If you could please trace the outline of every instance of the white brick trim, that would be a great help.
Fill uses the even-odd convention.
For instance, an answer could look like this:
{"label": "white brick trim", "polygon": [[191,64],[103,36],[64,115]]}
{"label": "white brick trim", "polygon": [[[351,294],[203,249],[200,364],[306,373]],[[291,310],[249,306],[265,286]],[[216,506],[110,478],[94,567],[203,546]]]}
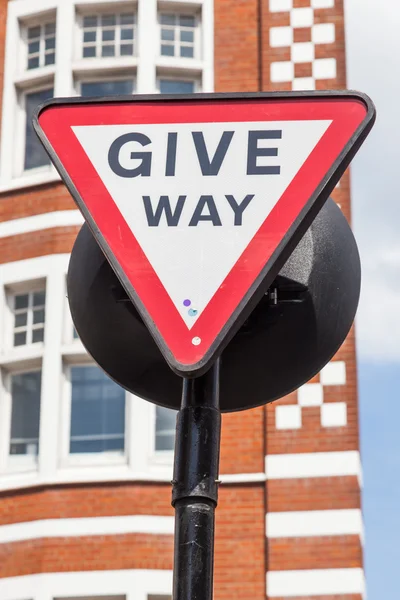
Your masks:
{"label": "white brick trim", "polygon": [[362,514],[360,509],[341,509],[338,510],[304,511],[282,512],[270,513],[266,515],[266,534],[268,538],[329,536],[356,535],[363,537],[363,523]]}
{"label": "white brick trim", "polygon": [[346,568],[344,569],[327,569],[288,571],[271,571],[267,573],[267,593],[269,598],[274,597],[283,597],[287,598],[292,597],[328,595],[365,594],[365,578],[362,568]]}
{"label": "white brick trim", "polygon": [[303,453],[293,454],[270,455],[266,456],[266,473],[267,479],[311,478],[316,477],[347,476],[355,475],[361,479],[361,466],[360,455],[358,451],[344,451],[340,452]]}

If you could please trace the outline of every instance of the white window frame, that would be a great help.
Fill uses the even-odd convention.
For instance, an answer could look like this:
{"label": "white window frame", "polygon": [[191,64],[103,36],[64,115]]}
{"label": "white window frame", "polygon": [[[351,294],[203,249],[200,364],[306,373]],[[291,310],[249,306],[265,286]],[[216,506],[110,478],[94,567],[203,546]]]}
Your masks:
{"label": "white window frame", "polygon": [[[6,303],[4,315],[5,319],[4,329],[3,344],[8,354],[13,354],[16,358],[19,354],[24,355],[29,347],[42,349],[45,342],[32,342],[18,346],[14,346],[13,340],[14,334],[14,296],[20,294],[29,294],[29,293],[43,290],[46,291],[46,279],[42,278],[38,280],[26,281],[21,284],[6,287]],[[46,336],[46,314],[45,316],[44,330]]]}
{"label": "white window frame", "polygon": [[61,424],[62,431],[61,446],[61,467],[77,466],[126,464],[128,460],[128,445],[130,416],[129,412],[130,406],[128,394],[125,391],[125,416],[124,449],[123,453],[114,452],[92,453],[70,453],[70,435],[71,413],[72,390],[71,375],[71,367],[97,366],[88,355],[86,361],[71,362],[71,356],[68,362],[64,362],[63,377],[62,419]]}
{"label": "white window frame", "polygon": [[[45,319],[44,317],[43,327],[41,327],[42,324],[33,324],[33,317],[34,307],[32,303],[32,297],[35,292],[44,291],[45,293],[45,283],[43,283],[43,287],[39,287],[40,284],[36,283],[36,285],[19,291],[9,291],[8,296],[11,311],[13,316],[12,333],[12,340],[10,340],[13,348],[35,344],[39,343],[43,344],[43,342],[33,342],[32,338],[34,329],[43,328],[45,331]],[[15,323],[15,310],[27,311],[27,325],[19,327],[25,327],[27,339],[26,343],[19,346],[14,345],[14,335],[20,332],[16,331]],[[28,307],[25,309],[15,309],[15,299],[17,295],[28,295]],[[45,303],[43,306],[45,312]],[[35,325],[41,325],[37,328]]]}
{"label": "white window frame", "polygon": [[[213,56],[214,35],[213,30],[213,0],[121,0],[117,2],[110,0],[19,0],[8,3],[7,24],[0,152],[0,193],[59,180],[59,175],[52,165],[24,171],[25,125],[23,98],[26,93],[53,86],[55,97],[67,97],[76,94],[76,80],[103,77],[113,79],[116,75],[124,77],[128,74],[137,82],[135,92],[142,94],[157,93],[157,79],[161,76],[196,78],[196,91],[212,92],[214,83]],[[91,12],[128,12],[132,8],[137,15],[136,56],[101,58],[80,58],[79,52],[80,48],[81,32],[78,26],[79,15]],[[170,11],[184,14],[194,13],[201,14],[201,26],[196,28],[200,41],[197,45],[202,58],[161,57],[160,32],[157,13]],[[26,50],[21,34],[21,28],[39,21],[50,21],[53,14],[56,19],[56,64],[29,70],[26,69]]]}
{"label": "white window frame", "polygon": [[[137,57],[138,49],[138,11],[137,2],[132,1],[126,2],[118,2],[110,4],[99,3],[93,5],[93,8],[87,5],[83,7],[77,6],[75,26],[74,60],[78,61],[95,61],[107,59],[117,61],[123,59],[132,59]],[[101,44],[101,40],[96,39],[96,53],[95,57],[83,57],[83,19],[87,16],[95,16],[99,17],[107,14],[114,14],[117,16],[123,14],[133,14],[135,19],[133,24],[134,32],[134,40],[133,38],[134,51],[132,55],[120,55],[118,50],[114,57],[105,57],[97,56],[97,52]],[[120,25],[116,25],[116,32],[115,47],[120,43]],[[96,29],[98,33],[101,32],[101,27]],[[99,38],[98,34],[96,37]]]}
{"label": "white window frame", "polygon": [[[37,361],[36,366],[31,366],[27,368],[19,367],[6,371],[4,370],[2,375],[3,383],[2,393],[4,405],[3,410],[3,415],[8,415],[3,424],[0,426],[1,434],[4,438],[4,443],[7,443],[8,453],[6,464],[6,473],[21,473],[39,470],[38,469],[39,453],[36,455],[22,454],[24,455],[16,455],[10,454],[11,432],[12,402],[12,376],[24,373],[35,372],[41,371],[41,363]],[[40,453],[40,428],[39,431],[39,440],[38,444]]]}
{"label": "white window frame", "polygon": [[[184,61],[189,61],[190,63],[196,60],[201,61],[203,53],[202,42],[202,21],[201,10],[189,7],[173,10],[167,6],[165,9],[162,5],[158,12],[157,20],[158,22],[158,43],[159,41],[158,52],[159,56],[165,59]],[[193,29],[194,35],[194,42],[193,46],[194,52],[193,57],[181,57],[180,52],[176,52],[180,49],[180,39],[177,39],[178,35],[180,32],[180,25],[175,25],[174,28],[175,33],[174,50],[174,56],[162,55],[161,48],[163,41],[161,37],[161,29],[166,26],[161,24],[161,15],[163,14],[174,15],[176,23],[180,16],[187,16],[194,17],[195,21],[195,25]]]}
{"label": "white window frame", "polygon": [[[46,19],[46,15],[42,15],[40,19],[36,18],[28,21],[21,21],[20,24],[21,39],[23,46],[20,57],[21,63],[21,71],[28,73],[32,73],[39,69],[45,69],[53,67],[55,63],[49,65],[41,64],[41,59],[44,59],[46,54],[45,47],[45,34],[44,30],[46,25],[54,23],[55,25],[55,38],[57,38],[57,32],[56,13],[51,12]],[[28,34],[28,29],[36,26],[39,26],[41,30],[41,34],[39,40],[39,66],[32,69],[28,69],[28,57],[29,59],[28,48],[29,41]],[[57,60],[56,49],[54,49],[55,61]]]}

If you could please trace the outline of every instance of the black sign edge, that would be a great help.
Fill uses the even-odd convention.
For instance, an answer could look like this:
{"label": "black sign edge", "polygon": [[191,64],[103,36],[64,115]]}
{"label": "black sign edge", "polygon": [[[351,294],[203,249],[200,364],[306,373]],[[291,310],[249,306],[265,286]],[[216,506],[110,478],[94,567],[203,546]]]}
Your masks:
{"label": "black sign edge", "polygon": [[[79,97],[50,99],[36,108],[32,120],[34,129],[61,178],[84,217],[93,235],[146,325],[168,364],[175,373],[182,377],[197,377],[205,373],[241,327],[273,281],[319,212],[371,130],[376,118],[376,109],[371,99],[366,94],[351,90],[335,91],[328,91],[218,93],[174,94],[164,95],[160,94],[85,98]],[[86,207],[84,202],[39,124],[39,117],[47,109],[59,105],[134,102],[150,102],[222,100],[313,99],[315,98],[354,99],[363,103],[367,110],[366,116],[305,205],[258,276],[201,360],[191,365],[187,365],[177,362],[135,290],[125,275]]]}

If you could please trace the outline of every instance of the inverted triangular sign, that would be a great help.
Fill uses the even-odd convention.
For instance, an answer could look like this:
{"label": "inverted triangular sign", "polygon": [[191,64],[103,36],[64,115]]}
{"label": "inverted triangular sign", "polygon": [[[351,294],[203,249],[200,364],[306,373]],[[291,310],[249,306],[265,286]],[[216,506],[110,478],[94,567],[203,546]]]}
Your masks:
{"label": "inverted triangular sign", "polygon": [[316,93],[225,94],[178,96],[145,96],[92,99],[62,99],[50,101],[38,110],[34,123],[37,132],[105,254],[170,365],[178,374],[189,376],[203,373],[216,358],[250,313],[320,209],[371,128],[375,117],[374,107],[366,96],[355,93]]}

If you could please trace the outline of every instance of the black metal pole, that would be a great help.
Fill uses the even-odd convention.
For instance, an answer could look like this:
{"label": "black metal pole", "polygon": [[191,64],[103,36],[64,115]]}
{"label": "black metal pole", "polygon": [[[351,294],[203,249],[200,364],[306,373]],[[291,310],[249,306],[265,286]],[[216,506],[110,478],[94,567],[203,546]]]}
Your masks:
{"label": "black metal pole", "polygon": [[201,377],[183,380],[182,405],[177,417],[172,504],[175,509],[175,535],[174,558],[173,600],[212,600],[213,592],[215,508],[218,500],[218,477],[220,444],[221,414],[219,408],[219,383],[220,361],[219,358],[211,369]]}

